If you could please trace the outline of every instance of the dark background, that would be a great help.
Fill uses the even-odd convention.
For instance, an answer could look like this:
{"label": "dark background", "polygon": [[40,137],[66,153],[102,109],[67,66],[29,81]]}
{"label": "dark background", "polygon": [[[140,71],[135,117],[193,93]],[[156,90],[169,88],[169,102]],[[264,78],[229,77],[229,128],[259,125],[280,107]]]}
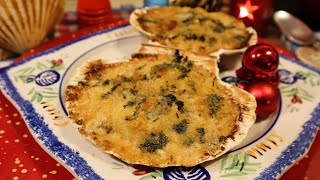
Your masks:
{"label": "dark background", "polygon": [[320,0],[274,0],[275,5],[274,6],[274,10],[284,10],[289,12],[299,18],[312,28],[315,31],[320,31]]}

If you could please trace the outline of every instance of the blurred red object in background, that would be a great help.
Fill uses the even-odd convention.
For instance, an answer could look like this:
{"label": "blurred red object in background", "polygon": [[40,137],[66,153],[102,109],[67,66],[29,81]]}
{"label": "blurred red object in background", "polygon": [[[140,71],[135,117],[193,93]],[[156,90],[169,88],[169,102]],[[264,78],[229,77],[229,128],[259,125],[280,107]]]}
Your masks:
{"label": "blurred red object in background", "polygon": [[263,36],[267,25],[271,17],[274,10],[273,8],[274,6],[274,0],[232,0],[231,7],[231,14],[233,15],[244,22],[246,26],[250,26],[254,28],[257,32],[259,36]]}
{"label": "blurred red object in background", "polygon": [[78,0],[77,7],[77,11],[78,23],[80,27],[84,27],[88,26],[101,24],[111,22],[112,20],[112,13],[111,6],[109,0]]}

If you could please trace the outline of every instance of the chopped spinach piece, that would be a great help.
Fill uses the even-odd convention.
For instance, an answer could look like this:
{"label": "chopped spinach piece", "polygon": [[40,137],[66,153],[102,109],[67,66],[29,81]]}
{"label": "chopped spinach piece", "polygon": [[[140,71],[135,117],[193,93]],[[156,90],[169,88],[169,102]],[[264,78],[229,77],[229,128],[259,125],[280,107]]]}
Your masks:
{"label": "chopped spinach piece", "polygon": [[148,79],[147,75],[143,75],[142,81],[143,80],[148,80]]}
{"label": "chopped spinach piece", "polygon": [[178,111],[183,112],[184,102],[180,100],[179,100],[175,102],[178,108]]}
{"label": "chopped spinach piece", "polygon": [[174,102],[177,106],[178,111],[183,112],[184,102],[180,100],[176,99],[178,98],[172,94],[169,94],[164,96],[167,103],[170,107],[173,105]]}
{"label": "chopped spinach piece", "polygon": [[166,95],[165,97],[167,101],[167,103],[169,106],[173,106],[172,105],[177,99],[174,95],[170,94]]}
{"label": "chopped spinach piece", "polygon": [[183,36],[186,38],[184,39],[189,40],[195,40],[203,42],[205,41],[205,39],[204,35],[189,34]]}
{"label": "chopped spinach piece", "polygon": [[142,105],[145,101],[147,99],[143,99],[136,105],[135,110],[133,114],[133,115],[130,116],[126,116],[125,119],[126,121],[130,121],[134,120],[138,117],[139,111],[140,110]]}
{"label": "chopped spinach piece", "polygon": [[121,84],[118,84],[116,85],[111,88],[111,92],[115,91],[120,85],[121,87]]}
{"label": "chopped spinach piece", "polygon": [[208,95],[207,99],[207,103],[209,107],[210,112],[209,113],[210,116],[213,117],[214,117],[221,108],[222,107],[224,98],[215,94],[212,94]]}
{"label": "chopped spinach piece", "polygon": [[139,145],[140,150],[142,150],[144,152],[154,153],[157,149],[161,149],[165,147],[166,146],[168,142],[168,137],[162,132],[157,135],[157,134],[152,133],[147,137],[143,143]]}
{"label": "chopped spinach piece", "polygon": [[180,52],[177,48],[175,51],[175,57],[174,62],[181,63],[181,61],[183,57],[184,56],[180,55]]}
{"label": "chopped spinach piece", "polygon": [[213,28],[213,31],[219,33],[223,33],[226,29],[226,28],[223,23],[222,23],[219,21],[215,21],[216,25],[217,26]]}
{"label": "chopped spinach piece", "polygon": [[174,124],[172,128],[176,131],[174,132],[180,133],[178,134],[182,134],[186,132],[189,124],[189,122],[185,119],[183,120],[179,123],[178,124]]}
{"label": "chopped spinach piece", "polygon": [[135,96],[136,94],[137,96],[138,91],[134,89],[131,89],[129,90],[131,94]]}

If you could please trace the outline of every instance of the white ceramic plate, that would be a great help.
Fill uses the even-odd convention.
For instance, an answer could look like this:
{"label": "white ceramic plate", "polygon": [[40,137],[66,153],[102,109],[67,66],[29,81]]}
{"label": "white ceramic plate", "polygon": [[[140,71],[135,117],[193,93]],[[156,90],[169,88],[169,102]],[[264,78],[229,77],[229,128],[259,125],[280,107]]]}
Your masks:
{"label": "white ceramic plate", "polygon": [[[319,105],[320,97],[320,71],[313,68],[280,55],[280,65],[279,70],[281,77],[281,103],[278,111],[273,113],[268,119],[256,123],[251,129],[247,138],[230,152],[218,159],[190,168],[177,167],[173,168],[155,169],[145,167],[128,165],[110,155],[99,150],[88,140],[80,135],[76,129],[71,125],[67,117],[64,105],[64,92],[69,78],[84,61],[96,59],[106,59],[112,62],[123,61],[139,49],[140,43],[147,41],[130,26],[128,25],[109,30],[105,30],[58,47],[42,52],[0,71],[0,84],[2,92],[6,95],[22,114],[31,132],[41,146],[51,155],[59,161],[79,178],[84,179],[138,179],[142,180],[155,179],[177,180],[182,179],[233,179],[237,178],[248,179],[273,179],[278,177],[286,171],[291,165],[305,154],[312,142],[320,122],[320,109]],[[234,70],[241,66],[240,56],[233,55],[222,60],[224,65],[228,69],[220,74],[225,81],[233,81],[235,77]]]}

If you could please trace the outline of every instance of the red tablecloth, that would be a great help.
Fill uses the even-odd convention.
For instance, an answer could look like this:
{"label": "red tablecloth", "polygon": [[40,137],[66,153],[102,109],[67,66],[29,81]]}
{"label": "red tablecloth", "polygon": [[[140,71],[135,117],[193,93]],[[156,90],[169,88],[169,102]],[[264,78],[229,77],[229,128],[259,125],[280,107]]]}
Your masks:
{"label": "red tablecloth", "polygon": [[[74,176],[60,164],[46,153],[37,143],[29,132],[24,121],[18,112],[8,100],[0,92],[0,180],[15,179],[62,179],[66,180],[70,179],[74,179]],[[58,28],[58,35],[66,33],[63,37],[59,37],[53,40],[48,42],[40,47],[35,49],[16,59],[15,62],[19,61],[28,56],[48,48],[53,47],[71,40],[85,35],[91,32],[101,29],[108,28],[122,24],[127,23],[127,20],[118,20],[111,24],[98,26],[77,31],[77,25],[73,23],[75,20],[74,15],[67,14],[65,19]],[[320,174],[318,168],[320,165],[320,136],[318,132],[315,142],[307,156],[300,161],[281,178],[282,180],[301,179],[315,180],[320,179]],[[290,56],[290,53],[274,45],[280,53]],[[268,43],[270,42],[260,39],[263,42]]]}

